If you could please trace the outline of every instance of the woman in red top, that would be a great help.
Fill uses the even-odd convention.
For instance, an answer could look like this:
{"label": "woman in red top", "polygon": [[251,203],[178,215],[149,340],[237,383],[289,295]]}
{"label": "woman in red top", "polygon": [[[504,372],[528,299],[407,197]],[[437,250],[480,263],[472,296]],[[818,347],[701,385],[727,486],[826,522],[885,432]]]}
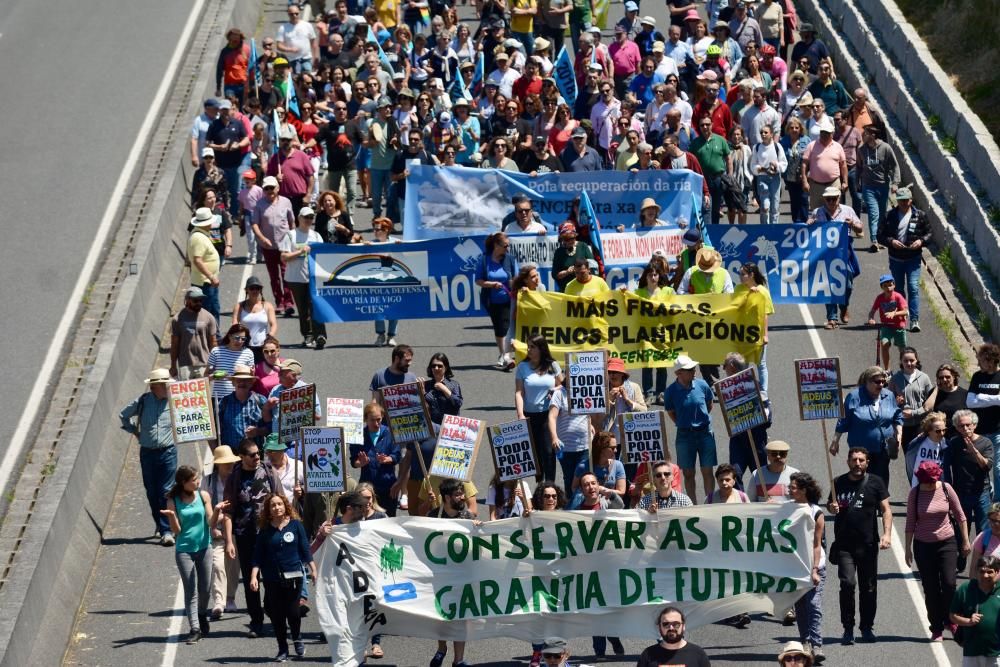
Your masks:
{"label": "woman in red top", "polygon": [[280,357],[280,343],[276,337],[268,335],[265,340],[262,350],[263,359],[255,365],[254,374],[258,378],[253,387],[253,391],[263,396],[268,396],[272,389],[279,383],[279,365],[284,359]]}

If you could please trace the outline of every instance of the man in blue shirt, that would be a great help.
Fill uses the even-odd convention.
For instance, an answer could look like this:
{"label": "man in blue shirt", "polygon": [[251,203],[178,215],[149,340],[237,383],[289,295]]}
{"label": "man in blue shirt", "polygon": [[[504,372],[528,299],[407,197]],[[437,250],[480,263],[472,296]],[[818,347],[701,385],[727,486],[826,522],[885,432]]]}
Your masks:
{"label": "man in blue shirt", "polygon": [[260,445],[263,436],[270,430],[262,420],[262,410],[266,398],[250,390],[257,379],[250,367],[238,365],[228,379],[232,381],[235,390],[219,401],[218,418],[220,434],[220,443],[228,446],[235,450],[244,438],[251,438]]}
{"label": "man in blue shirt", "polygon": [[677,427],[676,445],[677,463],[683,472],[686,495],[691,498],[696,498],[695,465],[700,462],[706,496],[714,491],[713,469],[717,462],[716,445],[710,415],[715,395],[708,383],[694,376],[698,363],[685,354],[677,357],[674,366],[676,381],[668,386],[664,396],[664,407],[668,415]]}
{"label": "man in blue shirt", "polygon": [[152,370],[146,381],[150,389],[123,408],[120,413],[121,428],[137,437],[140,447],[140,463],[143,483],[151,513],[156,527],[156,535],[162,545],[171,546],[176,543],[168,521],[159,511],[166,509],[166,495],[173,485],[177,467],[177,451],[173,440],[171,420],[167,397],[167,385],[171,380],[169,371],[165,367]]}
{"label": "man in blue shirt", "polygon": [[571,143],[565,148],[560,156],[561,162],[568,172],[580,172],[599,171],[602,167],[602,161],[599,153],[593,148],[587,145],[587,132],[583,127],[578,127],[571,132]]}
{"label": "man in blue shirt", "polygon": [[637,101],[643,108],[649,105],[653,98],[655,85],[664,81],[664,78],[655,73],[655,64],[653,56],[650,55],[643,58],[640,71],[632,80],[629,85],[628,90],[635,95]]}

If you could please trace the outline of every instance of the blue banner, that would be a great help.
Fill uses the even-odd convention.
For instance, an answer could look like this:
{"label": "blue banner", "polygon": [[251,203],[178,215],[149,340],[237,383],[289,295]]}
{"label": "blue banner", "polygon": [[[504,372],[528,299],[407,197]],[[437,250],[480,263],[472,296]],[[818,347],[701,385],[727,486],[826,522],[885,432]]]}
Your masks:
{"label": "blue banner", "polygon": [[575,173],[545,173],[535,177],[502,170],[418,165],[411,168],[407,180],[404,221],[404,239],[410,241],[494,233],[513,220],[512,196],[520,194],[532,199],[535,211],[548,228],[554,229],[568,218],[575,198],[585,190],[590,199],[593,210],[603,229],[634,229],[639,219],[640,205],[644,198],[652,197],[661,208],[660,218],[670,223],[696,224],[700,219],[703,176],[688,170],[648,170],[636,172],[606,171]]}
{"label": "blue banner", "polygon": [[732,275],[734,283],[739,284],[738,269],[744,262],[755,262],[767,279],[768,288],[774,303],[846,304],[846,290],[861,270],[845,223],[832,222],[823,224],[737,225],[707,225],[706,229],[723,259],[723,265]]}
{"label": "blue banner", "polygon": [[[474,275],[483,252],[485,236],[458,236],[431,240],[375,245],[314,244],[310,256],[311,293],[318,321],[339,322],[384,319],[413,319],[484,316]],[[845,303],[847,287],[859,270],[847,228],[840,222],[808,226],[803,224],[730,226],[710,224],[705,231],[723,257],[723,264],[738,285],[738,268],[745,262],[755,262],[767,279],[769,291],[775,304],[810,303]],[[601,236],[607,282],[612,289],[637,287],[641,272],[655,251],[662,252],[672,265],[683,248],[683,229],[662,227],[630,232],[603,232]],[[510,250],[519,265],[529,261],[538,265],[543,284],[550,290],[556,289],[550,269],[558,242],[556,235],[510,235]]]}

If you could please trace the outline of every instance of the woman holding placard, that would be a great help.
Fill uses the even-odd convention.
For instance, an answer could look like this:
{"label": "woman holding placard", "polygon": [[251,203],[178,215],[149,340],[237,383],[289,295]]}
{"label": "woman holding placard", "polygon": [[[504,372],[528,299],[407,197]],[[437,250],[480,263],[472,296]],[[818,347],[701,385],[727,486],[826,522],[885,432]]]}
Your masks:
{"label": "woman holding placard", "polygon": [[518,364],[515,375],[515,408],[518,419],[528,419],[535,447],[540,460],[539,470],[536,476],[536,481],[555,481],[555,454],[548,426],[548,414],[551,396],[557,386],[562,385],[563,377],[561,368],[552,356],[546,339],[538,334],[527,339],[527,358]]}
{"label": "woman holding placard", "polygon": [[489,517],[491,521],[521,516],[526,512],[531,510],[530,489],[525,479],[516,480],[500,481],[500,474],[497,470],[491,479],[487,492],[486,503],[489,509]]}
{"label": "woman holding placard", "polygon": [[383,423],[384,417],[384,410],[378,403],[372,402],[365,406],[363,413],[365,424],[363,431],[363,445],[350,445],[352,467],[360,469],[360,482],[370,482],[376,491],[376,498],[387,514],[391,517],[396,516],[397,500],[390,491],[397,481],[396,466],[401,458],[400,446],[394,442],[389,428]]}
{"label": "woman holding placard", "polygon": [[507,350],[509,359],[508,370],[514,367],[514,363],[511,342],[515,338],[516,324],[517,300],[522,293],[529,291],[547,291],[542,283],[537,264],[533,262],[522,263],[518,272],[511,283],[511,294],[509,324],[505,342],[505,349]]}
{"label": "woman holding placard", "polygon": [[577,466],[585,462],[588,455],[588,446],[591,441],[593,430],[590,414],[570,414],[566,387],[562,386],[556,388],[551,397],[548,419],[548,426],[551,439],[563,473],[563,482],[568,494],[572,492],[572,483]]}

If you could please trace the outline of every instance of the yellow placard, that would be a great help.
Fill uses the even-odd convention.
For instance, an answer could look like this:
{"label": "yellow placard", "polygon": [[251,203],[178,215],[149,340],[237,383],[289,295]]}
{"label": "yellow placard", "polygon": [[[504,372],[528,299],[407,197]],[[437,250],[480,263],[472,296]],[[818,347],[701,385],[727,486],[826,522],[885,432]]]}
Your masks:
{"label": "yellow placard", "polygon": [[728,352],[739,352],[750,362],[757,363],[763,346],[764,297],[757,293],[672,296],[652,301],[627,292],[608,291],[589,297],[575,297],[553,292],[528,291],[518,295],[514,347],[519,360],[525,358],[527,337],[538,334],[546,338],[554,359],[563,359],[566,352],[607,348],[612,357],[621,357],[628,368],[670,367],[679,354],[686,354],[699,363],[721,364]]}

